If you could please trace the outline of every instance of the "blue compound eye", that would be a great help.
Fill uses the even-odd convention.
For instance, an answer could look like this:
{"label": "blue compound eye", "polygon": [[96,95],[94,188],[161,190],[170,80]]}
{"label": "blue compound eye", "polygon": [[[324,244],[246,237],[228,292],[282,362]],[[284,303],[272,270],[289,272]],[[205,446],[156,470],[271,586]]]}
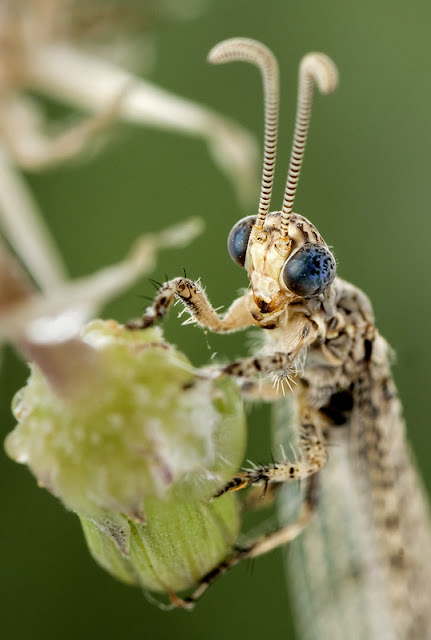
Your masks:
{"label": "blue compound eye", "polygon": [[229,254],[233,261],[243,268],[244,266],[248,243],[251,230],[256,220],[256,216],[248,216],[238,221],[230,231],[227,244]]}
{"label": "blue compound eye", "polygon": [[326,247],[319,244],[307,244],[302,247],[287,260],[282,271],[282,281],[289,290],[298,295],[305,297],[313,297],[323,292],[334,280],[336,273],[336,266],[334,258],[331,253]]}

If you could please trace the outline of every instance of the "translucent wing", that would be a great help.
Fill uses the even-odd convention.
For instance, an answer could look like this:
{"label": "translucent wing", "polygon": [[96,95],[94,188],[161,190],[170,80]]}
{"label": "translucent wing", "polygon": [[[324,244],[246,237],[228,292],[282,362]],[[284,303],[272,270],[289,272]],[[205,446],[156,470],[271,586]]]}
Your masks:
{"label": "translucent wing", "polygon": [[[406,442],[399,404],[392,381],[387,379],[384,385],[374,384],[371,373],[355,402],[350,422],[331,431],[328,462],[318,478],[318,507],[316,515],[305,531],[286,550],[288,582],[297,613],[299,637],[305,640],[383,640],[422,640],[430,635],[431,615],[428,601],[431,590],[431,571],[427,560],[431,551],[431,528],[427,502]],[[274,411],[276,441],[286,449],[295,442],[294,407],[285,400],[276,404]],[[290,485],[280,492],[280,509],[283,521],[295,518],[295,506],[304,494],[307,487]],[[376,406],[380,408],[372,420],[365,409]],[[394,508],[398,517],[389,521],[388,505]],[[396,545],[401,545],[403,559],[396,562]]]}

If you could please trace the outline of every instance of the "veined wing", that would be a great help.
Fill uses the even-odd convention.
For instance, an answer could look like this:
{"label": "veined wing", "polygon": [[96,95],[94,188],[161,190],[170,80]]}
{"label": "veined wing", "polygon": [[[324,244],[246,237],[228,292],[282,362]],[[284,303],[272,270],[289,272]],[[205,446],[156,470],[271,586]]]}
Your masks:
{"label": "veined wing", "polygon": [[[392,381],[384,376],[385,384],[372,385],[367,373],[356,398],[350,422],[332,430],[327,463],[318,478],[318,506],[316,515],[305,531],[287,549],[288,583],[295,604],[301,640],[424,640],[431,637],[431,613],[428,600],[431,589],[431,569],[429,561],[431,550],[431,530],[427,502],[404,437],[404,426]],[[276,441],[283,444],[287,451],[296,436],[291,407],[286,400],[275,405]],[[292,484],[281,489],[280,506],[283,521],[295,519],[295,509],[307,489],[305,484],[299,488]],[[396,562],[396,555],[401,545],[404,560]]]}

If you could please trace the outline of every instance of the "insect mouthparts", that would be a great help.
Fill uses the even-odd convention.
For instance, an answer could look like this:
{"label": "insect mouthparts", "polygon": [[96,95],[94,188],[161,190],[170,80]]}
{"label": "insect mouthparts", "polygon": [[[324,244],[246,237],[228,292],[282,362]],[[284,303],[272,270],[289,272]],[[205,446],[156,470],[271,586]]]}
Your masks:
{"label": "insect mouthparts", "polygon": [[270,309],[270,303],[267,302],[263,300],[259,300],[257,303],[259,308],[262,313],[268,313]]}

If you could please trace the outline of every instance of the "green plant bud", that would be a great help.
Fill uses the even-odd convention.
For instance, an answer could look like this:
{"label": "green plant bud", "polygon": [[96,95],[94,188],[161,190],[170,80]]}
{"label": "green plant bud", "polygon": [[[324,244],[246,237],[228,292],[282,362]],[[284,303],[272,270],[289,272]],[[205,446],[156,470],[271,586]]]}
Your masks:
{"label": "green plant bud", "polygon": [[[231,550],[238,536],[240,524],[238,511],[235,495],[227,494],[210,503],[200,501],[184,502],[151,498],[146,501],[147,522],[145,524],[133,522],[124,518],[122,522],[101,524],[81,517],[81,521],[90,551],[99,564],[119,579],[131,584],[137,584],[145,589],[161,592],[179,592],[194,586],[207,573],[221,562]],[[127,532],[129,548],[121,551],[118,542],[112,534],[117,528]]]}
{"label": "green plant bud", "polygon": [[[40,483],[60,498],[69,509],[104,526],[103,521],[116,522],[120,518],[148,522],[148,503],[154,513],[158,510],[150,499],[175,509],[175,502],[207,501],[237,470],[244,454],[245,429],[241,398],[235,383],[227,378],[216,380],[198,374],[184,355],[163,341],[159,328],[131,332],[115,322],[95,320],[83,329],[81,339],[95,350],[99,358],[101,375],[95,377],[84,394],[61,397],[54,392],[38,368],[33,365],[26,385],[15,397],[12,409],[19,423],[6,440],[6,451],[15,461],[28,465]],[[118,525],[112,537],[117,547],[127,554],[129,544],[138,534]],[[212,512],[219,507],[207,506],[196,509],[207,508]]]}

